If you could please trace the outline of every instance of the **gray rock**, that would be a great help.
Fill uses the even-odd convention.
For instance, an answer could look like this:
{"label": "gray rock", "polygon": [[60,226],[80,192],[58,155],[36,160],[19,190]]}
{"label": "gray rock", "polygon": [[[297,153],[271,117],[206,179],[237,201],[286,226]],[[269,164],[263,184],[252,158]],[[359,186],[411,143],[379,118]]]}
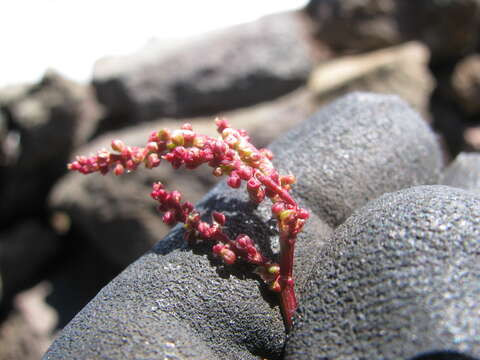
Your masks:
{"label": "gray rock", "polygon": [[437,353],[437,357],[450,351],[480,356],[480,336],[478,302],[480,294],[479,238],[480,232],[480,197],[466,191],[438,185],[416,187],[385,195],[361,208],[336,230],[334,235],[318,256],[318,264],[307,283],[305,299],[298,311],[293,333],[286,346],[286,359],[380,359],[409,359],[425,353]]}
{"label": "gray rock", "polygon": [[286,13],[266,17],[254,22],[238,26],[211,34],[169,52],[167,56],[161,51],[144,59],[146,55],[139,56],[136,64],[129,63],[123,71],[111,66],[111,59],[106,63],[99,62],[96,66],[93,81],[98,97],[112,116],[112,122],[124,116],[131,122],[150,120],[160,117],[169,116],[180,117],[201,115],[245,106],[272,99],[295,89],[304,83],[313,65],[313,58],[306,38],[307,34],[301,16],[296,13]]}
{"label": "gray rock", "polygon": [[[308,199],[316,213],[330,224],[336,226],[342,223],[354,209],[383,194],[412,185],[437,183],[442,165],[441,152],[434,135],[425,122],[404,102],[397,97],[364,93],[355,93],[335,102],[315,115],[301,126],[294,129],[274,145],[274,150],[287,148],[297,155],[282,158],[282,165],[287,172],[292,171],[298,179],[303,179],[302,183],[298,184],[297,191],[302,198]],[[312,156],[318,156],[318,160],[312,162]]]}
{"label": "gray rock", "polygon": [[[181,236],[181,227],[177,227],[151,251],[131,265],[99,293],[66,327],[45,355],[45,359],[104,357],[125,358],[176,356],[182,358],[252,359],[258,356],[279,358],[284,342],[284,328],[275,300],[265,291],[256,278],[249,275],[245,266],[223,267],[210,257],[207,245],[188,250]],[[412,184],[436,180],[440,167],[439,151],[431,132],[417,115],[402,101],[395,97],[366,94],[350,95],[328,107],[272,145],[277,156],[275,161],[283,172],[296,174],[298,181],[294,191],[301,204],[312,211],[312,216],[298,240],[296,269],[297,287],[301,300],[304,296],[303,285],[313,267],[318,266],[317,259],[311,255],[319,252],[332,231],[326,222],[335,224],[369,199],[391,189],[398,189]],[[208,212],[214,209],[224,211],[229,219],[228,231],[234,233],[243,232],[252,235],[264,251],[274,256],[278,247],[275,229],[269,220],[269,205],[263,204],[256,209],[248,203],[245,194],[228,188],[222,182],[209,193],[199,206]]]}
{"label": "gray rock", "polygon": [[451,85],[454,92],[454,95],[458,103],[465,112],[471,115],[480,113],[480,105],[478,100],[480,97],[480,54],[474,54],[476,55],[471,55],[465,58],[456,65],[452,77],[452,83]]}
{"label": "gray rock", "polygon": [[347,1],[329,0],[311,0],[307,7],[307,12],[316,23],[318,36],[330,46],[341,51],[366,51],[392,45],[407,40],[418,40],[423,42],[430,48],[434,62],[457,58],[474,49],[478,40],[478,28],[480,21],[480,2],[476,0],[414,1],[396,0],[351,0]]}
{"label": "gray rock", "polygon": [[460,153],[450,165],[445,170],[442,179],[442,184],[460,188],[471,191],[480,192],[480,154],[476,153]]}

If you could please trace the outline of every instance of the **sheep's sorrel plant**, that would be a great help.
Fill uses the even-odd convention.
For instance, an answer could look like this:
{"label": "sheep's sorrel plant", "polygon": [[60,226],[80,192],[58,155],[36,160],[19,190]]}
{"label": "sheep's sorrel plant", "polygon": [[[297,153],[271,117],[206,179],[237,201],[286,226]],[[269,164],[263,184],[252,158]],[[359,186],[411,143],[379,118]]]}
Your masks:
{"label": "sheep's sorrel plant", "polygon": [[96,154],[89,157],[80,156],[73,162],[68,165],[68,169],[86,174],[98,172],[104,175],[112,169],[116,176],[134,170],[141,164],[150,169],[159,166],[161,159],[168,161],[175,169],[184,166],[189,169],[194,169],[205,162],[212,167],[214,176],[228,175],[227,184],[233,188],[239,188],[244,180],[250,199],[258,205],[267,197],[272,201],[272,215],[278,223],[280,246],[280,260],[278,264],[265,257],[250,237],[240,233],[235,239],[231,239],[223,230],[226,220],[225,214],[213,211],[211,223],[203,222],[199,213],[190,202],[181,202],[181,194],[177,191],[168,192],[160,182],[154,183],[151,197],[160,203],[158,207],[163,214],[163,221],[170,226],[180,222],[184,224],[186,240],[193,244],[198,241],[211,242],[213,254],[222,259],[224,263],[231,265],[240,259],[248,263],[256,265],[256,272],[268,285],[271,290],[280,293],[280,303],[287,329],[291,328],[293,314],[297,306],[294,289],[293,270],[294,247],[297,237],[309,215],[308,211],[299,207],[290,194],[291,185],[296,181],[293,175],[280,176],[271,161],[273,155],[269,149],[258,149],[252,145],[246,131],[231,128],[225,119],[216,119],[217,129],[222,137],[216,138],[195,133],[190,124],[183,125],[180,129],[173,131],[165,129],[152,133],[145,147],[126,146],[121,140],[113,140],[111,146],[114,152],[103,149]]}

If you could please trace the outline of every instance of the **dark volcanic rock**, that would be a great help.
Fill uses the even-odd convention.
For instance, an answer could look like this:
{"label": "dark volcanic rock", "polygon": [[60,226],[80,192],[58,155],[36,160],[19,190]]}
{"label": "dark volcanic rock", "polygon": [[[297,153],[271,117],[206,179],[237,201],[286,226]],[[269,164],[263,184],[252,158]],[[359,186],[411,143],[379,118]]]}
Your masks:
{"label": "dark volcanic rock", "polygon": [[460,153],[444,172],[442,180],[442,184],[460,188],[476,192],[480,192],[480,154],[476,153]]}
{"label": "dark volcanic rock", "polygon": [[60,244],[58,239],[54,233],[34,220],[28,220],[21,223],[17,224],[11,229],[0,232],[0,293],[1,297],[9,297],[14,293],[37,278],[39,269],[47,263],[55,254]]}
{"label": "dark volcanic rock", "polygon": [[[0,108],[7,120],[7,133],[6,138],[3,142],[3,160],[0,166],[1,179],[0,184],[0,196],[3,200],[0,204],[0,222],[4,224],[21,215],[34,215],[43,207],[46,194],[55,179],[65,171],[65,164],[69,157],[70,151],[74,144],[83,141],[92,133],[93,129],[88,130],[88,124],[79,125],[82,119],[82,106],[84,98],[83,88],[79,85],[73,83],[54,73],[47,73],[41,81],[36,85],[4,90],[0,93]],[[76,131],[78,127],[82,128],[82,136]]]}
{"label": "dark volcanic rock", "polygon": [[397,8],[397,18],[399,30],[401,32],[404,39],[416,39],[425,43],[430,49],[432,53],[432,60],[439,61],[457,59],[465,54],[474,50],[479,39],[478,32],[478,27],[480,23],[480,0],[453,0],[431,1],[412,1],[396,0]]}
{"label": "dark volcanic rock", "polygon": [[[432,184],[437,183],[442,162],[440,150],[433,134],[423,120],[407,105],[397,97],[357,93],[345,97],[340,101],[335,102],[324,111],[320,111],[302,126],[295,128],[279,141],[274,144],[274,149],[289,149],[297,155],[283,158],[281,166],[292,171],[298,179],[304,179],[296,188],[301,197],[309,200],[317,213],[331,225],[338,225],[346,219],[354,209],[386,192],[417,184]],[[313,164],[309,164],[314,156],[318,156],[318,160]],[[318,166],[318,170],[312,172],[312,166]],[[306,142],[316,146],[305,146]]]}
{"label": "dark volcanic rock", "polygon": [[393,14],[395,9],[395,0],[357,0],[353,1],[321,0],[311,0],[306,9],[308,13],[316,23],[317,33],[319,37],[335,49],[340,50],[358,50],[365,51],[393,45],[399,43],[401,40]]}
{"label": "dark volcanic rock", "polygon": [[[187,248],[183,240],[181,227],[177,227],[150,252],[131,265],[99,293],[67,326],[45,355],[45,359],[108,357],[130,359],[142,357],[157,357],[176,356],[182,358],[254,359],[259,355],[271,358],[279,358],[284,340],[284,329],[280,315],[273,299],[243,266],[224,267],[208,255],[208,246],[199,246],[192,250]],[[318,253],[331,233],[331,228],[325,223],[338,224],[356,207],[363,205],[372,197],[413,184],[437,181],[441,161],[438,147],[431,132],[420,118],[402,101],[395,97],[364,94],[348,96],[328,107],[272,145],[279,168],[284,172],[296,174],[298,181],[295,192],[301,203],[312,211],[312,215],[297,243],[297,291],[304,297],[303,284],[318,259],[311,255]],[[232,233],[244,232],[254,237],[266,253],[276,253],[278,246],[275,228],[269,220],[269,207],[266,203],[255,209],[247,200],[246,194],[230,189],[222,182],[208,194],[200,206],[209,212],[213,209],[224,211],[228,218],[228,231]]]}
{"label": "dark volcanic rock", "polygon": [[99,99],[113,116],[112,122],[126,116],[130,122],[149,120],[164,116],[182,117],[187,116],[195,116],[250,105],[277,97],[299,87],[306,79],[313,65],[313,60],[306,38],[302,17],[297,13],[286,13],[266,17],[257,21],[207,35],[185,46],[169,52],[167,56],[162,53],[139,56],[135,64],[129,64],[126,69],[111,68],[111,60],[97,63],[93,82]]}
{"label": "dark volcanic rock", "polygon": [[434,62],[457,58],[474,49],[478,40],[478,28],[480,21],[480,2],[475,0],[416,1],[412,0],[351,0],[347,1],[333,0],[311,0],[307,7],[307,12],[316,23],[318,36],[329,45],[335,49],[351,51],[364,51],[378,48],[398,43],[402,41],[415,39],[423,42],[430,48]]}
{"label": "dark volcanic rock", "polygon": [[318,265],[313,272],[306,287],[304,301],[299,310],[295,326],[286,348],[286,359],[335,359],[339,358],[358,359],[409,359],[425,353],[447,354],[451,351],[480,356],[480,318],[478,300],[480,296],[480,242],[480,197],[466,191],[437,185],[416,187],[385,195],[360,209],[338,228],[327,246],[318,255]]}

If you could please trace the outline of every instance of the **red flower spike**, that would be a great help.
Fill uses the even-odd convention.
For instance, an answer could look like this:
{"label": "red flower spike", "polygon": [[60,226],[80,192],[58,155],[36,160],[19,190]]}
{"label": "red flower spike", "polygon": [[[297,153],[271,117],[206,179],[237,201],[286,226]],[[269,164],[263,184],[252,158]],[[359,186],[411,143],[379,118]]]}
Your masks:
{"label": "red flower spike", "polygon": [[128,147],[120,140],[112,140],[112,149],[117,153],[111,153],[104,149],[88,157],[80,156],[67,166],[69,170],[87,174],[98,172],[105,174],[111,169],[116,176],[135,170],[143,164],[147,169],[159,166],[162,158],[171,164],[174,169],[183,166],[191,170],[205,163],[212,167],[214,176],[228,175],[227,184],[234,188],[240,187],[242,179],[247,182],[247,192],[253,202],[260,203],[266,196],[272,200],[272,214],[278,221],[281,248],[279,264],[275,264],[262,255],[251,238],[245,235],[240,235],[233,241],[222,231],[226,221],[225,215],[217,212],[212,213],[212,225],[201,221],[199,212],[188,202],[181,203],[181,194],[175,191],[167,192],[161,183],[155,183],[152,188],[151,197],[158,202],[158,208],[163,214],[163,221],[170,225],[180,222],[184,223],[186,241],[192,244],[198,239],[211,242],[214,255],[221,257],[226,264],[233,264],[238,259],[258,266],[256,271],[272,290],[280,293],[280,303],[287,330],[291,328],[291,319],[297,306],[294,289],[293,270],[293,257],[296,238],[309,214],[307,210],[299,208],[289,192],[296,179],[291,175],[280,176],[271,162],[273,155],[269,149],[258,149],[250,143],[250,139],[246,131],[233,129],[224,118],[216,118],[217,130],[222,136],[218,138],[196,134],[190,124],[185,124],[179,129],[172,132],[166,128],[151,134],[145,147]]}

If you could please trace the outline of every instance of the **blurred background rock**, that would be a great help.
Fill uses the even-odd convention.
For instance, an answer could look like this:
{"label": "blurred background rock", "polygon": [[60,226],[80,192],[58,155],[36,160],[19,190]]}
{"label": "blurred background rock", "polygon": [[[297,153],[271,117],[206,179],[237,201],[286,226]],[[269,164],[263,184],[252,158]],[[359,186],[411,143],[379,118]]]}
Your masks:
{"label": "blurred background rock", "polygon": [[[200,133],[214,132],[212,120],[215,115],[226,115],[235,126],[249,130],[256,145],[265,146],[283,132],[309,117],[318,107],[345,93],[358,90],[400,95],[432,125],[444,147],[444,158],[449,161],[462,151],[480,150],[480,57],[479,53],[480,0],[411,1],[399,0],[332,0],[290,1],[286,0],[260,5],[249,1],[232,7],[217,1],[204,1],[201,6],[184,3],[180,11],[168,17],[156,16],[148,4],[104,2],[95,11],[94,2],[47,2],[25,3],[23,11],[1,4],[9,21],[27,28],[28,36],[1,29],[3,45],[14,44],[2,57],[0,109],[0,359],[38,359],[56,334],[107,282],[164,236],[168,230],[161,222],[148,196],[151,182],[159,179],[181,191],[192,201],[199,200],[216,181],[206,169],[192,173],[174,173],[163,165],[158,171],[140,171],[122,177],[67,174],[65,164],[76,154],[87,154],[109,144],[111,138],[124,138],[129,144],[142,145],[151,130],[191,122]],[[65,59],[84,59],[94,37],[100,38],[96,58],[118,52],[108,45],[121,43],[123,37],[130,54],[102,57],[92,66],[88,59],[79,74],[66,66],[27,76],[28,64],[45,64],[45,53],[59,51]],[[141,29],[146,37],[154,35],[155,24],[165,32],[165,37],[143,44],[139,37],[124,35]],[[53,30],[42,33],[46,38],[39,40],[34,26],[55,18]],[[57,37],[70,31],[75,35],[63,46]],[[161,27],[163,18],[168,27]],[[278,12],[256,19],[260,15]],[[79,16],[91,13],[91,18]]]}

